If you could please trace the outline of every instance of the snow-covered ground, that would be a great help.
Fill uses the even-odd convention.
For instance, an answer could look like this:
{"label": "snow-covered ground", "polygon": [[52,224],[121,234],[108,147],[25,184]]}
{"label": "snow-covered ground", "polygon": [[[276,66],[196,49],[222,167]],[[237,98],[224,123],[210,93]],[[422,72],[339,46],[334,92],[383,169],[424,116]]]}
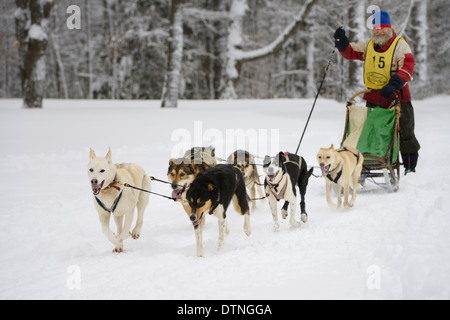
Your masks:
{"label": "snow-covered ground", "polygon": [[[298,229],[290,227],[287,220],[281,220],[280,232],[272,232],[272,220],[267,202],[259,204],[251,219],[253,232],[249,238],[243,233],[243,219],[230,207],[228,217],[230,232],[221,251],[217,252],[218,229],[215,217],[208,216],[204,234],[205,258],[195,258],[195,239],[192,226],[180,204],[152,195],[145,216],[142,237],[138,240],[126,240],[123,254],[112,254],[113,248],[101,231],[87,175],[88,152],[90,147],[103,156],[110,145],[114,162],[135,162],[144,167],[149,175],[165,179],[169,159],[191,145],[216,145],[218,155],[224,158],[246,140],[246,148],[260,156],[282,150],[294,153],[313,100],[181,101],[177,110],[161,110],[159,101],[73,101],[45,100],[43,110],[23,110],[19,100],[0,100],[0,219],[0,299],[132,299],[312,299],[316,298],[351,299],[450,299],[450,174],[446,167],[450,154],[450,108],[450,95],[420,101],[414,101],[416,116],[416,133],[422,146],[417,173],[401,178],[399,192],[391,193],[368,182],[365,189],[359,192],[354,209],[330,209],[326,204],[323,178],[311,178],[306,199],[309,221]],[[320,147],[339,144],[344,124],[345,105],[320,98],[300,150],[309,165],[316,165],[315,156]],[[153,191],[170,195],[170,186],[153,182]]]}

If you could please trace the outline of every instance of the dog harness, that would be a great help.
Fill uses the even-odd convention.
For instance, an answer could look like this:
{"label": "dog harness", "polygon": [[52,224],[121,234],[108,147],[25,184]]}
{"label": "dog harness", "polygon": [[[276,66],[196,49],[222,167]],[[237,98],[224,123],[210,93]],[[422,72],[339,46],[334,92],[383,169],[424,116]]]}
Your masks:
{"label": "dog harness", "polygon": [[[191,155],[191,162],[194,161],[193,163],[196,164],[202,164],[204,163],[210,166],[214,166],[216,165],[215,156],[212,155],[212,153],[208,152],[205,150],[194,150],[194,151]],[[196,158],[198,155],[201,159],[201,162],[199,163],[196,162],[197,159]],[[206,158],[209,157],[209,159]],[[212,164],[211,162],[212,160]]]}
{"label": "dog harness", "polygon": [[300,169],[301,167],[302,158],[300,156],[299,158],[299,162],[294,161],[290,159],[289,159],[288,155],[290,154],[289,152],[285,152],[283,155],[285,158],[284,164],[289,163],[291,163],[297,165]]}
{"label": "dog harness", "polygon": [[331,181],[335,183],[337,183],[340,178],[342,174],[343,169],[342,171],[342,169],[337,173],[336,178],[333,179],[330,173],[329,173],[325,176]]}
{"label": "dog harness", "polygon": [[97,196],[94,196],[97,203],[102,209],[109,213],[114,213],[121,198],[123,190],[121,191],[122,190],[118,187],[112,184],[119,183],[114,179],[112,183],[107,187],[102,190],[106,190],[110,188],[113,188],[121,192],[119,194],[118,196],[113,203],[110,209],[107,208],[101,201]]}
{"label": "dog harness", "polygon": [[122,195],[122,191],[121,191],[116,199],[113,204],[111,208],[109,210],[100,200],[96,195],[95,198],[99,206],[104,210],[109,213],[114,213],[115,209],[116,209]]}
{"label": "dog harness", "polygon": [[269,182],[267,182],[270,188],[270,190],[273,195],[277,201],[281,201],[279,200],[284,199],[284,196],[286,192],[288,184],[288,180],[289,176],[287,174],[285,177],[285,181],[283,186],[279,191],[275,192],[274,193],[274,188],[277,188],[281,183],[283,179],[278,183],[276,184],[272,184]]}

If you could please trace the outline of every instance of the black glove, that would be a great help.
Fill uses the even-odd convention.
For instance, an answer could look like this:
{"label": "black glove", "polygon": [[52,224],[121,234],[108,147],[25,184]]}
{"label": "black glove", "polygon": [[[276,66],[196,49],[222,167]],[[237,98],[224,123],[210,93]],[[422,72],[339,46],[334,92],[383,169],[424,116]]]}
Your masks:
{"label": "black glove", "polygon": [[345,36],[345,31],[343,28],[340,27],[335,31],[334,35],[335,43],[335,47],[339,49],[338,50],[342,51],[346,49],[349,44],[349,41],[346,35]]}
{"label": "black glove", "polygon": [[403,88],[404,83],[401,78],[397,75],[395,75],[391,77],[388,84],[384,86],[381,90],[381,96],[386,99],[389,99],[395,90],[399,90]]}

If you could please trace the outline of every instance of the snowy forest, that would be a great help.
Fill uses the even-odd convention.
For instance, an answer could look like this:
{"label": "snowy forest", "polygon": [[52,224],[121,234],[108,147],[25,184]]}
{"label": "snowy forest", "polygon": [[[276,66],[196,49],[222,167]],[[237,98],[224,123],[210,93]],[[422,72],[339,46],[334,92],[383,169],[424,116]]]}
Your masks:
{"label": "snowy forest", "polygon": [[[161,107],[175,107],[178,99],[245,99],[302,98],[314,96],[334,47],[333,34],[337,26],[343,26],[352,42],[370,37],[367,22],[370,16],[370,6],[374,5],[388,12],[397,34],[403,36],[412,48],[416,62],[414,80],[411,84],[413,100],[449,92],[450,64],[448,33],[450,29],[448,0],[362,0],[90,0],[1,0],[0,98],[24,98],[27,107],[40,107],[43,98],[76,99],[161,99]],[[320,96],[343,101],[363,87],[362,63],[345,60],[336,52]]]}

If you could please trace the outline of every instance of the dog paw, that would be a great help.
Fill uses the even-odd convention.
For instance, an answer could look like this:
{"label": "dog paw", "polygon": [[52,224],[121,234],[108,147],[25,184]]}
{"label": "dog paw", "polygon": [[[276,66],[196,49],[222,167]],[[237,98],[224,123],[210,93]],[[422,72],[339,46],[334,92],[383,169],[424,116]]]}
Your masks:
{"label": "dog paw", "polygon": [[299,222],[295,220],[291,221],[290,222],[291,226],[296,227],[300,227],[301,226],[300,222]]}
{"label": "dog paw", "polygon": [[131,234],[132,239],[136,240],[139,239],[140,235],[140,230],[137,230],[135,228]]}
{"label": "dog paw", "polygon": [[281,211],[281,215],[283,219],[287,219],[285,218],[289,215],[288,214],[287,210],[282,209]]}
{"label": "dog paw", "polygon": [[122,253],[123,251],[123,247],[117,247],[111,252],[116,253]]}
{"label": "dog paw", "polygon": [[248,236],[250,236],[252,231],[251,232],[251,228],[244,228],[244,233]]}
{"label": "dog paw", "polygon": [[306,213],[302,213],[301,216],[301,221],[304,223],[306,223],[308,219],[308,215]]}
{"label": "dog paw", "polygon": [[273,231],[275,232],[279,232],[279,224],[278,223],[274,223],[273,227]]}

